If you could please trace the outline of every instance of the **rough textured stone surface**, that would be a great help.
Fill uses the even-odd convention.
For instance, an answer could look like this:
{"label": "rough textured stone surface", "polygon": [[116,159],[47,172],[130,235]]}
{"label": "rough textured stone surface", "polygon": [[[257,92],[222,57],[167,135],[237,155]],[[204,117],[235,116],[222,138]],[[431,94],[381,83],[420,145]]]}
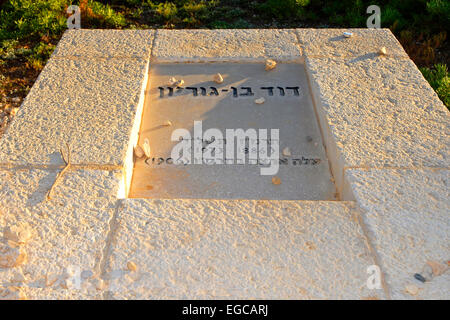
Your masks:
{"label": "rough textured stone surface", "polygon": [[256,59],[260,60],[265,58],[282,59],[292,59],[299,58],[301,54],[296,35],[294,30],[286,29],[275,29],[229,30],[225,29],[219,30],[157,30],[155,42],[152,54],[156,59],[156,61],[163,61],[167,62],[176,61],[233,61],[252,60]]}
{"label": "rough textured stone surface", "polygon": [[[398,41],[389,29],[296,29],[299,41],[305,55],[309,57],[343,57],[364,58],[377,56],[380,48],[385,47],[387,51],[387,56],[399,58],[408,58],[408,56]],[[344,32],[351,32],[353,35],[349,39],[344,37]]]}
{"label": "rough textured stone surface", "polygon": [[[146,81],[153,31],[84,30],[67,32],[0,143],[0,241],[7,246],[12,234],[19,235],[17,226],[28,225],[32,236],[21,234],[17,249],[6,252],[14,260],[18,252],[26,252],[27,258],[19,264],[9,263],[0,269],[0,299],[205,298],[385,298],[383,290],[369,290],[366,286],[368,266],[379,263],[393,299],[448,299],[450,276],[449,271],[423,284],[412,278],[429,261],[449,261],[449,242],[449,112],[388,30],[353,30],[353,38],[343,39],[342,30],[157,30],[153,55],[156,61],[252,61],[301,59],[302,46],[318,115],[337,185],[355,202],[172,200],[117,200],[119,183],[130,169],[132,150],[136,143],[143,100],[143,86]],[[69,170],[55,187],[52,201],[44,198],[58,174],[53,165],[63,164],[59,151],[67,141],[71,146],[73,163],[121,166],[122,171]],[[74,281],[73,266],[81,272],[80,289]],[[381,57],[376,53],[382,47],[387,47],[387,56]],[[31,165],[41,169],[25,169],[20,165]],[[365,170],[354,167],[378,167]]]}
{"label": "rough textured stone surface", "polygon": [[61,57],[101,57],[105,58],[110,57],[137,58],[149,58],[155,30],[84,30],[82,29],[78,30],[72,29],[65,32],[52,56]]}
{"label": "rough textured stone surface", "polygon": [[450,163],[450,139],[448,134],[450,127],[450,114],[436,94],[423,77],[412,61],[377,57],[369,57],[364,59],[306,58],[306,62],[322,128],[338,187],[342,185],[342,167],[357,166],[363,167],[406,166],[448,167]]}
{"label": "rough textured stone surface", "polygon": [[[421,298],[426,299],[448,299],[450,292],[450,272],[434,278],[430,282],[422,283],[414,279],[413,275],[420,272],[428,260],[443,262],[448,261],[450,256],[450,222],[449,218],[450,206],[450,189],[449,184],[450,170],[378,170],[374,169],[366,170],[351,169],[346,171],[349,182],[356,199],[363,210],[363,219],[369,230],[371,240],[379,256],[382,267],[386,274],[386,278],[393,299]],[[416,297],[404,292],[407,285],[414,285],[420,288]]]}
{"label": "rough textured stone surface", "polygon": [[[105,277],[108,281],[108,298],[153,299],[192,299],[275,298],[298,299],[327,298],[364,298],[372,296],[383,298],[383,290],[370,290],[366,288],[367,266],[374,264],[359,225],[355,219],[356,211],[352,202],[253,201],[175,200],[147,200],[127,199],[114,224],[118,234],[113,239],[112,255],[107,264]],[[135,273],[127,270],[128,261],[133,261],[138,269]]]}
{"label": "rough textured stone surface", "polygon": [[146,59],[76,59],[78,60],[53,58],[46,65],[7,131],[0,141],[0,163],[29,164],[64,164],[58,150],[66,148],[66,141],[71,146],[71,163],[80,164],[94,163],[99,164],[123,165],[137,109],[143,102],[140,95],[148,65]]}
{"label": "rough textured stone surface", "polygon": [[[0,175],[0,240],[2,240],[6,229],[20,223],[27,223],[32,230],[33,237],[20,247],[27,251],[27,261],[16,268],[0,268],[0,289],[15,286],[23,288],[65,290],[72,288],[70,270],[92,271],[92,278],[100,276],[100,269],[109,230],[109,223],[116,210],[116,197],[120,173],[111,171],[81,170],[67,172],[55,187],[53,197],[50,201],[45,200],[46,194],[55,179],[56,172],[52,170],[1,170]],[[94,299],[98,290],[86,280],[81,283],[80,295]],[[27,294],[27,298],[40,297]]]}

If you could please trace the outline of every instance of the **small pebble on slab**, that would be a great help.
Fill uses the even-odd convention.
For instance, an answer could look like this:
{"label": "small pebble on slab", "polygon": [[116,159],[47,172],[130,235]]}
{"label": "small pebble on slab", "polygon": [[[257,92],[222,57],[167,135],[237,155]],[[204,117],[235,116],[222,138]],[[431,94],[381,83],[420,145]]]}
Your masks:
{"label": "small pebble on slab", "polygon": [[134,148],[134,152],[137,158],[142,158],[144,155],[145,154],[143,148],[138,145]]}
{"label": "small pebble on slab", "polygon": [[150,141],[146,138],[145,138],[143,146],[143,150],[146,157],[149,158],[151,154],[151,150],[149,142]]}
{"label": "small pebble on slab", "polygon": [[130,271],[135,272],[137,270],[137,266],[134,262],[130,261],[127,264],[127,269]]}
{"label": "small pebble on slab", "polygon": [[254,103],[255,102],[257,104],[263,104],[265,102],[265,98],[261,97],[262,98],[255,99]]}
{"label": "small pebble on slab", "polygon": [[353,35],[353,33],[349,32],[344,32],[343,34],[345,38],[351,38]]}
{"label": "small pebble on slab", "polygon": [[170,79],[169,77],[168,85],[170,86],[174,86],[177,81],[177,79],[173,77],[171,77]]}
{"label": "small pebble on slab", "polygon": [[271,70],[275,68],[277,64],[276,61],[272,60],[273,59],[269,59],[267,60],[266,61],[265,66],[265,70],[267,71]]}
{"label": "small pebble on slab", "polygon": [[282,150],[282,154],[285,156],[291,156],[291,152],[289,148],[290,147],[286,147]]}
{"label": "small pebble on slab", "polygon": [[275,185],[280,185],[281,183],[281,179],[278,177],[274,176],[272,179],[272,183]]}
{"label": "small pebble on slab", "polygon": [[218,83],[219,84],[223,83],[224,80],[222,75],[219,73],[217,73],[214,77],[214,82]]}

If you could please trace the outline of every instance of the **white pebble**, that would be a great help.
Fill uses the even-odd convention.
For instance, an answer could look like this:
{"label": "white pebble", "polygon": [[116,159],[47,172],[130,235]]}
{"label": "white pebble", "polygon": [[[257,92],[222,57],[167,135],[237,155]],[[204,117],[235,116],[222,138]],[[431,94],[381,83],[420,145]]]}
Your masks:
{"label": "white pebble", "polygon": [[176,84],[177,80],[176,78],[172,77],[171,77],[168,82],[169,87],[170,86],[174,86]]}
{"label": "white pebble", "polygon": [[168,82],[168,85],[172,87],[175,86],[175,87],[180,86],[184,84],[184,80],[180,79],[181,80],[177,80],[175,77],[171,77]]}
{"label": "white pebble", "polygon": [[146,157],[149,158],[151,154],[151,151],[149,141],[147,138],[145,138],[143,146],[143,150]]}
{"label": "white pebble", "polygon": [[282,154],[285,156],[291,156],[291,152],[289,148],[287,147],[286,147],[282,150]]}
{"label": "white pebble", "polygon": [[271,70],[275,68],[277,64],[276,61],[272,60],[273,59],[270,59],[266,60],[265,66],[265,70]]}
{"label": "white pebble", "polygon": [[214,81],[219,84],[223,83],[224,80],[221,74],[219,73],[217,73],[214,77]]}
{"label": "white pebble", "polygon": [[255,99],[254,103],[255,102],[257,104],[263,104],[265,102],[265,98],[261,97],[262,98]]}
{"label": "white pebble", "polygon": [[144,150],[138,145],[134,148],[134,152],[137,158],[142,158],[144,155]]}
{"label": "white pebble", "polygon": [[130,261],[127,264],[127,268],[130,272],[131,271],[135,272],[137,270],[137,266],[134,262]]}
{"label": "white pebble", "polygon": [[408,294],[409,292],[409,294],[414,296],[418,294],[419,290],[419,288],[417,286],[413,285],[407,285],[405,289]]}
{"label": "white pebble", "polygon": [[93,282],[93,284],[98,291],[100,291],[104,289],[105,289],[106,286],[104,281],[101,279],[94,279]]}
{"label": "white pebble", "polygon": [[385,47],[381,47],[383,48],[380,48],[379,53],[381,55],[386,55],[387,53],[387,51]]}

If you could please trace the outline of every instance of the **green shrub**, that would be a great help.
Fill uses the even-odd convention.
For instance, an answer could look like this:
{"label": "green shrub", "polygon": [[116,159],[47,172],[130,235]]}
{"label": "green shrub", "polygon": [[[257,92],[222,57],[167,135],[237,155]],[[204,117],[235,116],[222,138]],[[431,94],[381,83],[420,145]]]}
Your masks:
{"label": "green shrub", "polygon": [[430,68],[420,68],[420,70],[424,76],[436,92],[445,105],[450,109],[450,77],[448,71],[447,66],[443,64],[437,64]]}
{"label": "green shrub", "polygon": [[165,20],[169,21],[175,18],[178,12],[178,10],[175,4],[171,2],[164,2],[166,3],[161,3],[155,6],[154,7],[155,12],[159,15]]}
{"label": "green shrub", "polygon": [[381,13],[381,18],[382,26],[385,27],[389,27],[387,28],[394,26],[399,29],[403,29],[403,28],[405,24],[405,20],[399,10],[391,6],[388,6],[384,7]]}
{"label": "green shrub", "polygon": [[46,62],[49,58],[53,52],[56,46],[50,43],[40,42],[30,51],[32,52],[28,52],[28,56],[26,58],[27,62],[28,62],[30,67],[34,69],[38,70],[42,69]]}
{"label": "green shrub", "polygon": [[18,58],[25,58],[28,66],[33,69],[38,70],[42,69],[55,47],[54,45],[67,27],[67,19],[68,15],[66,11],[68,6],[73,3],[78,3],[81,11],[81,23],[83,28],[96,27],[101,27],[120,28],[126,26],[127,22],[125,18],[121,13],[117,13],[108,5],[103,4],[97,1],[87,0],[83,0],[76,2],[68,0],[10,0],[1,7],[0,14],[0,64],[5,66],[5,61]]}
{"label": "green shrub", "polygon": [[154,18],[156,18],[157,22],[165,24],[167,26],[171,27],[177,24],[190,27],[205,24],[207,24],[210,17],[211,17],[210,10],[216,6],[219,2],[219,0],[180,0],[166,1],[148,0],[146,4],[151,10]]}
{"label": "green shrub", "polygon": [[5,60],[8,59],[12,59],[16,58],[16,49],[18,45],[18,41],[16,40],[3,40],[0,47],[0,58]]}
{"label": "green shrub", "polygon": [[65,10],[70,1],[66,0],[51,0],[47,1],[41,0],[11,0],[3,5],[0,15],[0,40],[9,39],[19,39],[32,36],[54,35],[59,34],[65,29],[67,20]]}
{"label": "green shrub", "polygon": [[267,0],[266,2],[259,6],[259,12],[260,12],[267,16],[268,15],[274,18],[281,19],[287,19],[291,18],[300,17],[304,14],[304,8],[309,4],[309,0]]}
{"label": "green shrub", "polygon": [[[91,0],[87,2],[86,8],[80,7],[81,12],[83,17],[88,18],[91,25],[96,26],[102,27],[117,28],[121,28],[127,25],[127,22],[125,18],[122,13],[117,13],[107,4],[105,5],[97,1]],[[83,26],[83,19],[81,22]],[[93,12],[89,15],[89,12]],[[88,14],[85,13],[88,12]]]}
{"label": "green shrub", "polygon": [[433,19],[437,19],[437,21],[443,23],[448,29],[450,22],[450,2],[447,0],[432,0],[426,3],[427,11],[432,15]]}
{"label": "green shrub", "polygon": [[115,12],[109,5],[90,0],[73,1],[67,0],[11,0],[4,4],[0,12],[0,40],[9,39],[21,39],[33,37],[33,36],[40,37],[44,36],[58,38],[67,27],[67,7],[73,3],[80,6],[82,17],[81,23],[83,27],[103,27],[118,28],[126,26],[127,22],[124,16],[120,13]]}

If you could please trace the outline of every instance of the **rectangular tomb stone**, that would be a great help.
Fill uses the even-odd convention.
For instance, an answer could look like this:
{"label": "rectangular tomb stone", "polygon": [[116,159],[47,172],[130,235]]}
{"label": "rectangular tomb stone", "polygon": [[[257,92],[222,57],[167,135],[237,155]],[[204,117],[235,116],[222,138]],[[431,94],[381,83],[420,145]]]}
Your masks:
{"label": "rectangular tomb stone", "polygon": [[[149,82],[139,136],[138,144],[143,147],[147,139],[151,150],[150,158],[143,157],[136,160],[129,194],[130,198],[247,199],[304,200],[335,200],[335,189],[314,110],[303,63],[279,63],[275,69],[266,71],[263,63],[173,63],[169,64],[155,64],[150,68]],[[263,152],[276,149],[278,144],[279,155],[272,163],[278,162],[278,171],[273,175],[263,175],[260,169],[269,167],[269,160],[262,158],[262,153],[252,154],[250,150]],[[241,129],[250,136],[234,140],[227,136],[227,130]],[[187,146],[191,154],[184,152],[177,153],[177,157],[172,157],[173,147],[181,149],[181,145]],[[182,139],[177,135],[172,139],[173,132],[178,129],[185,129],[185,135]],[[213,78],[219,72],[225,80],[221,83],[216,83]],[[170,86],[169,79],[173,77],[184,82]],[[217,129],[213,138],[205,136],[213,128]],[[233,145],[233,158],[225,150]],[[254,101],[264,97],[264,103],[259,104]],[[277,128],[280,136],[271,136]],[[245,158],[239,158],[240,151]],[[212,155],[215,160],[209,159]]]}

